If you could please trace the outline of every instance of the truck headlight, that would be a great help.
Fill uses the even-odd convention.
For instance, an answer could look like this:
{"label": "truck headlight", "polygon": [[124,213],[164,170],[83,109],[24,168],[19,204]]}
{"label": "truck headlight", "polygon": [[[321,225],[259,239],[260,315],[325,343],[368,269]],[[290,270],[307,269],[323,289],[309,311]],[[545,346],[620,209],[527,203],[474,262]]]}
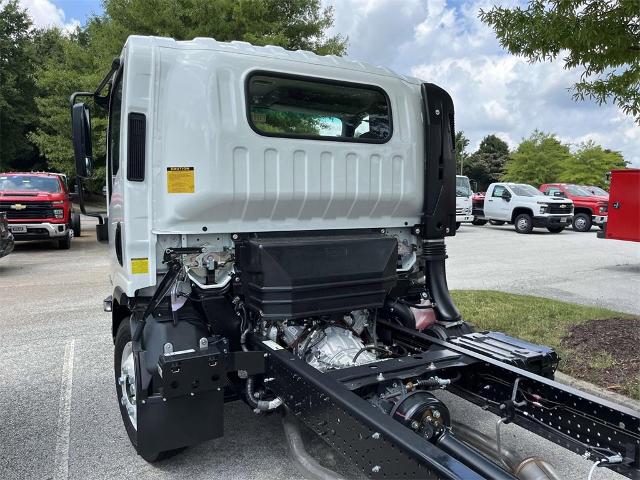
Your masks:
{"label": "truck headlight", "polygon": [[540,208],[540,213],[543,214],[547,213],[549,209],[549,206],[547,205],[541,205]]}
{"label": "truck headlight", "polygon": [[605,204],[604,206],[600,206],[599,209],[599,213],[607,213],[608,209],[608,208]]}
{"label": "truck headlight", "polygon": [[64,214],[64,213],[63,209],[54,209],[54,214],[55,218],[63,218]]}

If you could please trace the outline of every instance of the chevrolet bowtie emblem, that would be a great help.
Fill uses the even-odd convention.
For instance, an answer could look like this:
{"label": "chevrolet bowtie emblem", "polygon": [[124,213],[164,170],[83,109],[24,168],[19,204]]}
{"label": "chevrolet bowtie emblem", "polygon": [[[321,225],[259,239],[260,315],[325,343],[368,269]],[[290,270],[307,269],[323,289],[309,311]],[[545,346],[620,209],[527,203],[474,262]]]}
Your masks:
{"label": "chevrolet bowtie emblem", "polygon": [[560,208],[566,208],[566,206],[567,205],[564,204],[560,205]]}
{"label": "chevrolet bowtie emblem", "polygon": [[23,210],[27,208],[27,206],[22,204],[14,204],[10,206],[11,209],[18,210]]}

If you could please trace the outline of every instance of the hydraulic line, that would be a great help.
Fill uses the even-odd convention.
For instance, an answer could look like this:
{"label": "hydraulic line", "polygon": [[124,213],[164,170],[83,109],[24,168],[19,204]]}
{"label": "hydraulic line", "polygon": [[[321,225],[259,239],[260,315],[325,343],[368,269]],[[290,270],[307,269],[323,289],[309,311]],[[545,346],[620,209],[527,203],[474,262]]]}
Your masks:
{"label": "hydraulic line", "polygon": [[255,378],[251,376],[246,379],[246,394],[248,403],[255,409],[259,411],[270,411],[274,410],[279,407],[283,403],[281,399],[276,397],[275,399],[269,401],[263,400],[257,400],[254,395],[254,386]]}

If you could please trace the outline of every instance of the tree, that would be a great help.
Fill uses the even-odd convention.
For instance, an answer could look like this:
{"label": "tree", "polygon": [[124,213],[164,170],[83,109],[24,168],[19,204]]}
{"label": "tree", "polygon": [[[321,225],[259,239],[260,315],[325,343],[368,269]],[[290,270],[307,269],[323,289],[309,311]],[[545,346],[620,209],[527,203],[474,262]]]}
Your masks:
{"label": "tree", "polygon": [[553,135],[535,130],[529,138],[522,141],[518,147],[510,156],[505,167],[504,181],[530,184],[537,187],[544,183],[557,182],[572,157],[568,146],[562,143]]}
{"label": "tree", "polygon": [[605,149],[591,141],[579,145],[580,146],[576,153],[564,163],[564,168],[558,177],[558,181],[566,183],[573,183],[581,185],[594,185],[607,188],[606,173],[614,169],[625,168],[627,163],[619,152],[617,152]]}
{"label": "tree", "polygon": [[530,0],[527,7],[508,8],[496,6],[487,11],[480,10],[480,18],[494,29],[501,44],[513,54],[522,56],[533,62],[553,60],[562,54],[565,68],[578,68],[582,71],[580,81],[573,86],[575,99],[593,98],[600,104],[611,98],[625,113],[633,115],[640,124],[640,5],[638,0]]}
{"label": "tree", "polygon": [[[153,0],[104,0],[104,14],[90,18],[86,26],[67,36],[54,29],[48,31],[52,51],[38,75],[38,85],[42,92],[37,101],[42,120],[37,131],[31,134],[30,138],[46,156],[49,167],[73,175],[73,156],[71,144],[68,99],[71,92],[79,90],[92,91],[109,68],[112,59],[119,55],[127,37],[132,34],[169,36],[181,41],[198,37],[213,37],[220,41],[241,40],[259,45],[274,44],[290,49],[308,49],[320,54],[344,54],[347,41],[339,35],[327,37],[324,32],[333,24],[332,8],[321,8],[320,0]],[[92,119],[94,130],[94,159],[99,168],[105,164],[106,111],[98,108],[92,108]],[[99,188],[103,179],[97,179],[93,189]]]}
{"label": "tree", "polygon": [[495,135],[491,134],[486,136],[481,142],[477,151],[469,157],[466,169],[466,174],[477,182],[479,191],[484,191],[491,183],[499,181],[502,177],[504,166],[507,160],[509,153],[509,149],[507,143]]}
{"label": "tree", "polygon": [[456,171],[461,173],[460,174],[464,174],[464,167],[469,157],[469,155],[466,150],[470,142],[468,138],[465,136],[463,131],[458,131],[455,135],[455,145],[456,167]]}
{"label": "tree", "polygon": [[32,23],[25,10],[21,9],[17,0],[10,0],[6,2],[0,1],[0,171],[15,168],[30,168],[37,157],[37,153],[33,146],[26,139],[26,133],[32,129],[36,120],[36,108],[34,100],[36,89],[34,74],[36,58],[33,46]]}

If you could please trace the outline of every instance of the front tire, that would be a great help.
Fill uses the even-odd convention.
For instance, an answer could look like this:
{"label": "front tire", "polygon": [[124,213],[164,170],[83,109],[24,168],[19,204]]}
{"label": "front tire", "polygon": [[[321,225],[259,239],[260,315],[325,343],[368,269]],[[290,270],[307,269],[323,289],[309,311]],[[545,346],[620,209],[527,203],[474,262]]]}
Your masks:
{"label": "front tire", "polygon": [[117,399],[122,419],[129,439],[139,455],[147,462],[151,463],[168,458],[184,450],[183,448],[143,455],[138,449],[137,440],[137,428],[136,379],[139,374],[138,367],[134,361],[132,346],[130,324],[130,316],[121,321],[116,334],[114,349],[114,371]]}
{"label": "front tire", "polygon": [[559,233],[563,231],[564,229],[564,227],[547,227],[547,230],[552,233]]}
{"label": "front tire", "polygon": [[592,223],[591,216],[587,214],[583,213],[577,213],[573,218],[573,229],[579,232],[587,232],[591,229]]}
{"label": "front tire", "polygon": [[516,217],[514,224],[516,232],[523,234],[528,234],[532,232],[533,228],[533,220],[530,214],[521,214]]}

